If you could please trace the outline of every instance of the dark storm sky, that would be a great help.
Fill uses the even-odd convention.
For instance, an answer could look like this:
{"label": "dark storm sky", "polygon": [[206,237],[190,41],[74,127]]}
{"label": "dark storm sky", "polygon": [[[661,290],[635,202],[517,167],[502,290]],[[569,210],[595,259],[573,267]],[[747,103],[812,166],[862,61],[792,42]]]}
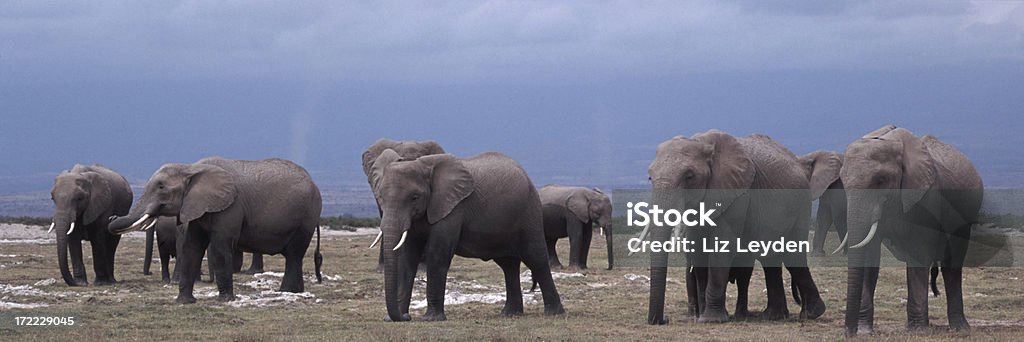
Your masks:
{"label": "dark storm sky", "polygon": [[139,4],[22,2],[0,2],[0,193],[47,190],[55,174],[77,163],[104,163],[140,183],[164,162],[189,162],[211,155],[248,159],[283,157],[300,162],[324,184],[363,184],[359,156],[377,137],[438,140],[448,151],[462,156],[495,149],[519,159],[538,185],[550,182],[601,185],[643,184],[655,144],[678,134],[689,135],[715,127],[740,136],[756,132],[771,135],[800,155],[819,148],[840,149],[858,136],[890,122],[922,134],[934,134],[972,156],[989,186],[1021,186],[1024,116],[1024,4],[1016,2],[856,1],[844,2],[756,1],[635,3],[631,2],[457,2],[427,8],[414,1],[371,4],[324,2],[295,7],[288,3],[171,1]]}

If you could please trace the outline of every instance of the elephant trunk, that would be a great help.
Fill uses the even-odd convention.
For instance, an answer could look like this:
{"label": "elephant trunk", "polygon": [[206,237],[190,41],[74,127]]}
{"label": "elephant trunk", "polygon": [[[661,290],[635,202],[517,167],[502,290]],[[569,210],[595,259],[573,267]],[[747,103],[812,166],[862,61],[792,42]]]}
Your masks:
{"label": "elephant trunk", "polygon": [[143,268],[143,275],[149,275],[151,274],[150,270],[153,256],[153,247],[154,241],[155,229],[146,232],[145,253]]}
{"label": "elephant trunk", "polygon": [[607,270],[612,270],[614,266],[613,236],[613,229],[611,223],[602,228],[604,231],[606,241],[606,245],[608,262],[608,266]]}
{"label": "elephant trunk", "polygon": [[[856,336],[863,310],[861,306],[866,283],[867,267],[879,267],[870,256],[878,253],[874,249],[880,248],[879,237],[873,237],[873,242],[867,244],[861,248],[848,248],[847,292],[845,324],[847,336]],[[848,244],[852,245],[867,239],[871,232],[873,226],[877,229],[877,222],[880,215],[878,203],[878,199],[866,193],[858,193],[851,191],[847,195],[848,224],[847,239]]]}
{"label": "elephant trunk", "polygon": [[132,230],[140,230],[155,223],[158,218],[160,206],[156,204],[150,204],[144,196],[130,211],[127,216],[118,217],[109,223],[108,227],[108,231],[112,234],[118,235],[126,233]]}
{"label": "elephant trunk", "polygon": [[[651,267],[649,305],[648,324],[655,325],[666,324],[667,320],[665,317],[665,299],[668,261],[668,254],[664,252],[652,253],[651,254]],[[673,208],[672,203],[678,203],[679,198],[671,195],[672,190],[656,189],[652,195],[653,199],[652,203],[656,204],[663,208]],[[669,241],[671,234],[671,227],[657,227],[653,225],[649,227],[651,241]]]}
{"label": "elephant trunk", "polygon": [[70,286],[75,286],[77,285],[70,271],[68,263],[68,254],[69,250],[68,241],[68,232],[76,217],[75,213],[63,213],[65,214],[54,215],[54,226],[56,230],[57,249],[58,261],[61,275],[66,284]]}
{"label": "elephant trunk", "polygon": [[381,229],[383,233],[381,248],[383,249],[385,285],[385,302],[389,320],[396,322],[410,320],[407,313],[402,312],[401,304],[405,297],[411,295],[400,290],[405,286],[399,283],[399,255],[402,253],[400,248],[396,251],[395,249],[404,233],[408,231],[409,223],[405,222],[385,213],[381,223]]}

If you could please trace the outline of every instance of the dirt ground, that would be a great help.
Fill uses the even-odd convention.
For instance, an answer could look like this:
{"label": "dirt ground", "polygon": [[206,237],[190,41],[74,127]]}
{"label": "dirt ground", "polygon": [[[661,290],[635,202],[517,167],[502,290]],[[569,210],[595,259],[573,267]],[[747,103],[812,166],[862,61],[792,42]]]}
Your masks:
{"label": "dirt ground", "polygon": [[[113,286],[68,287],[60,280],[53,238],[45,234],[45,227],[0,225],[0,319],[0,340],[149,340],[157,336],[162,340],[338,340],[675,340],[682,339],[715,340],[830,340],[842,338],[845,285],[845,267],[822,267],[811,270],[829,309],[822,318],[805,322],[795,318],[800,308],[790,300],[791,319],[777,322],[749,321],[710,325],[698,324],[686,319],[685,291],[681,268],[670,269],[668,326],[647,326],[648,269],[628,266],[605,271],[604,241],[594,238],[589,271],[559,270],[554,274],[567,314],[553,317],[544,316],[540,296],[526,293],[525,316],[509,318],[499,315],[504,298],[502,273],[495,263],[456,257],[448,279],[447,322],[419,322],[425,308],[423,274],[417,281],[412,306],[413,322],[384,323],[383,278],[375,271],[376,249],[368,249],[374,229],[351,233],[329,232],[322,238],[325,283],[314,283],[311,246],[306,261],[306,294],[276,293],[283,270],[283,257],[267,257],[266,274],[233,276],[238,300],[227,303],[216,302],[214,285],[200,282],[196,289],[197,305],[175,305],[176,287],[161,283],[158,262],[153,265],[154,276],[141,275],[144,242],[139,232],[124,237],[117,253],[116,275],[120,283]],[[876,333],[872,338],[907,340],[938,339],[1021,340],[1024,336],[1024,269],[1017,267],[970,268],[964,271],[966,313],[973,330],[968,334],[947,332],[944,297],[930,297],[931,332],[910,335],[905,330],[905,271],[901,268],[882,268],[876,298]],[[75,316],[74,327],[15,327],[12,317],[27,315]],[[765,307],[763,273],[756,268],[751,289],[751,309]],[[563,240],[558,247],[564,263],[569,245]],[[523,267],[523,290],[530,288],[529,274]],[[826,248],[834,248],[838,242],[831,235]],[[86,261],[90,280],[94,279],[90,260]],[[730,310],[736,290],[730,287]]]}

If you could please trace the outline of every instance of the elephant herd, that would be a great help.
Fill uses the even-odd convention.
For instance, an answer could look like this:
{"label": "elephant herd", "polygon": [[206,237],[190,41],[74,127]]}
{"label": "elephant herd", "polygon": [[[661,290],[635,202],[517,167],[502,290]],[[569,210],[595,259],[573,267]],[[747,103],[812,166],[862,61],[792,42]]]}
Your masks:
{"label": "elephant herd", "polygon": [[[824,256],[824,237],[834,225],[848,260],[845,326],[847,336],[871,332],[882,243],[907,266],[908,328],[928,327],[928,274],[942,272],[950,329],[969,329],[963,310],[962,269],[972,224],[976,222],[982,196],[982,180],[966,155],[931,136],[920,137],[889,124],[851,142],[844,153],[817,151],[800,157],[766,135],[737,137],[713,129],[690,137],[678,136],[658,144],[649,172],[652,203],[681,210],[716,202],[715,230],[650,227],[649,239],[664,241],[679,235],[692,240],[711,237],[740,241],[771,240],[808,241],[812,201],[819,201],[811,256]],[[565,313],[550,269],[563,267],[554,249],[558,239],[569,238],[568,266],[585,270],[595,227],[606,238],[608,270],[614,266],[612,206],[609,196],[597,189],[554,185],[536,188],[523,168],[509,157],[494,151],[463,158],[449,154],[435,141],[399,141],[380,139],[363,152],[362,166],[380,212],[380,230],[370,247],[380,245],[378,268],[383,273],[386,320],[409,321],[410,299],[417,269],[427,270],[425,321],[445,320],[444,302],[447,276],[454,255],[495,261],[505,274],[506,299],[502,315],[523,314],[520,264],[527,265],[542,293],[545,314]],[[322,260],[319,243],[320,192],[304,168],[285,160],[242,161],[213,157],[190,164],[165,164],[152,175],[135,205],[126,179],[102,165],[77,166],[57,176],[52,191],[60,273],[70,286],[88,285],[80,241],[91,242],[97,285],[114,283],[113,256],[122,233],[139,230],[157,233],[163,281],[178,281],[178,303],[194,303],[193,287],[200,274],[202,256],[207,253],[211,277],[216,281],[220,300],[234,300],[232,273],[241,270],[241,252],[254,252],[253,270],[262,270],[262,254],[283,254],[286,265],[280,291],[304,292],[303,259],[316,234],[315,271],[319,283]],[[729,321],[725,287],[733,281],[739,290],[733,317],[753,316],[746,304],[755,259],[763,266],[768,304],[760,316],[770,320],[788,318],[782,268],[790,273],[793,296],[801,304],[800,319],[815,319],[827,311],[804,253],[716,253],[693,251],[686,253],[685,277],[690,317],[701,323]],[[668,253],[652,253],[648,324],[665,324]],[[173,255],[179,260],[172,277],[167,260]]]}

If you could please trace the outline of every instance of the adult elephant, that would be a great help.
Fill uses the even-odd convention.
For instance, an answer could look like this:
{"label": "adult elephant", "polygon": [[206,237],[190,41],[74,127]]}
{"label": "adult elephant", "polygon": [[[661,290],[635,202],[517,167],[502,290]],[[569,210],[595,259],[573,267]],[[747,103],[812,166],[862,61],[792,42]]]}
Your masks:
{"label": "adult elephant", "polygon": [[[807,241],[811,201],[807,173],[793,153],[767,136],[753,135],[738,139],[716,129],[689,138],[678,136],[661,143],[649,168],[653,203],[664,209],[697,209],[703,204],[715,208],[711,216],[717,227],[682,229],[688,241],[736,241],[740,238],[745,246],[747,241]],[[726,287],[731,275],[738,280],[737,316],[747,316],[747,288],[755,255],[751,253],[737,253],[735,246],[727,252],[705,253],[699,247],[686,256],[693,269],[686,274],[690,312],[702,323],[728,321],[728,314],[725,307]],[[768,306],[762,314],[765,319],[781,319],[789,316],[780,266],[785,264],[802,297],[800,318],[815,318],[824,313],[825,307],[806,263],[806,253],[770,253],[765,256],[756,255],[764,268],[767,286]],[[664,305],[668,254],[652,253],[651,288],[648,324],[666,324]],[[669,241],[670,228],[666,227],[650,227],[655,241]]]}
{"label": "adult elephant", "polygon": [[847,146],[841,179],[846,189],[848,212],[848,234],[844,242],[850,243],[848,254],[847,307],[845,319],[846,334],[851,337],[859,332],[870,333],[873,329],[874,293],[878,278],[881,245],[884,240],[894,256],[907,263],[907,303],[908,329],[919,329],[929,326],[927,285],[930,265],[938,263],[942,274],[946,292],[947,316],[950,328],[957,330],[970,329],[963,310],[962,271],[972,224],[976,223],[983,196],[983,186],[981,178],[969,159],[955,148],[931,136],[918,137],[906,129],[888,125],[866,135]]}
{"label": "adult elephant", "polygon": [[[91,242],[96,285],[106,285],[115,283],[114,268],[115,252],[121,237],[107,232],[110,216],[115,215],[123,215],[127,213],[132,203],[133,195],[128,182],[120,175],[110,169],[100,165],[85,166],[76,164],[71,170],[60,173],[56,178],[51,191],[51,197],[55,207],[50,230],[56,229],[58,261],[62,278],[70,286],[84,286],[88,284],[82,253],[81,241],[86,240]],[[70,250],[73,273],[69,270],[67,258]]]}
{"label": "adult elephant", "polygon": [[[289,161],[278,159],[269,159],[258,161],[232,160],[215,157],[204,159],[192,164],[165,164],[151,177],[140,200],[127,216],[116,219],[109,228],[112,233],[122,234],[130,230],[147,229],[156,224],[160,216],[175,217],[184,226],[183,239],[178,260],[182,269],[177,303],[194,303],[193,288],[194,280],[198,276],[203,253],[209,246],[209,258],[219,290],[219,300],[226,301],[233,300],[232,268],[235,250],[267,254],[283,254],[287,262],[280,291],[304,292],[302,272],[303,258],[315,232],[319,232],[318,226],[322,204],[320,192],[305,169]],[[320,254],[318,237],[314,257],[317,279],[321,279],[320,268],[322,260]]]}
{"label": "adult elephant", "polygon": [[597,188],[590,189],[582,187],[570,187],[552,184],[544,186],[538,190],[542,206],[545,236],[549,263],[551,267],[562,267],[555,250],[558,239],[568,237],[570,245],[569,266],[581,269],[587,269],[588,254],[593,235],[593,228],[600,228],[606,240],[608,260],[608,270],[612,270],[614,263],[613,247],[612,206],[609,197]]}
{"label": "adult elephant", "polygon": [[537,192],[526,173],[515,161],[504,155],[492,152],[462,159],[446,154],[425,156],[409,161],[401,161],[401,156],[393,150],[385,150],[376,160],[371,171],[372,187],[383,211],[380,234],[374,244],[383,237],[385,286],[387,318],[392,321],[410,320],[409,310],[410,298],[418,263],[425,259],[427,276],[427,310],[422,319],[428,321],[445,320],[444,302],[447,274],[454,255],[494,261],[503,269],[507,296],[502,315],[518,315],[523,313],[523,301],[520,280],[520,263],[525,263],[541,286],[546,314],[560,314],[564,311],[547,263],[540,201]]}
{"label": "adult elephant", "polygon": [[[367,148],[362,155],[362,166],[368,182],[372,188],[373,184],[371,173],[374,163],[381,154],[386,150],[390,149],[397,153],[402,159],[411,160],[427,155],[441,154],[445,153],[444,149],[435,141],[431,140],[423,141],[414,141],[410,140],[402,141],[398,141],[385,138],[381,138]],[[377,272],[383,272],[383,258],[384,252],[382,248],[379,254]],[[383,215],[380,205],[379,198],[377,201],[379,216]]]}
{"label": "adult elephant", "polygon": [[847,211],[846,196],[839,173],[843,162],[843,155],[835,151],[819,150],[800,157],[800,162],[805,166],[810,180],[822,182],[819,184],[812,184],[811,188],[818,189],[812,193],[812,200],[818,200],[819,202],[815,217],[816,221],[814,237],[812,244],[811,256],[824,256],[824,241],[830,229],[833,225],[840,239],[846,236]]}

